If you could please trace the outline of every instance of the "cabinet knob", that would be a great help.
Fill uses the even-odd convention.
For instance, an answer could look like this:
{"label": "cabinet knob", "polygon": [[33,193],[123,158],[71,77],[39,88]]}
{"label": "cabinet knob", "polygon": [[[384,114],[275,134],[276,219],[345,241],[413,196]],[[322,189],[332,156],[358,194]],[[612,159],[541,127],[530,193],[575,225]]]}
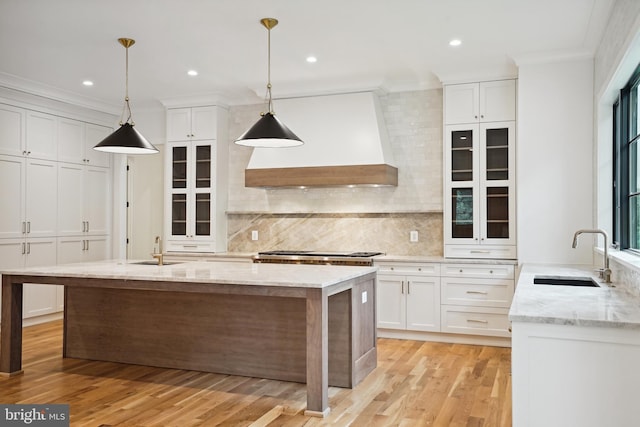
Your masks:
{"label": "cabinet knob", "polygon": [[460,269],[459,272],[462,273],[463,273],[463,269]]}
{"label": "cabinet knob", "polygon": [[422,271],[422,269],[420,268],[418,268],[418,271]]}
{"label": "cabinet knob", "polygon": [[493,270],[488,271],[491,273],[489,274],[493,274]]}
{"label": "cabinet knob", "polygon": [[394,270],[394,267],[390,267],[390,270]]}
{"label": "cabinet knob", "polygon": [[475,115],[474,118],[477,119],[478,117],[479,116]]}
{"label": "cabinet knob", "polygon": [[481,118],[484,118],[484,115],[481,115]]}

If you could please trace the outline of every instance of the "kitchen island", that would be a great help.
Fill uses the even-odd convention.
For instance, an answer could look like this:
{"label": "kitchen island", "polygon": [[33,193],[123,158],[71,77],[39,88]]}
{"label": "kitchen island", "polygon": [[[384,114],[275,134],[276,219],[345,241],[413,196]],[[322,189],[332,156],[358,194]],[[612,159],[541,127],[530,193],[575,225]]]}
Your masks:
{"label": "kitchen island", "polygon": [[22,373],[22,295],[24,283],[65,285],[65,297],[63,357],[78,358],[231,374],[307,383],[307,415],[325,416],[329,413],[328,386],[353,387],[376,367],[377,357],[375,319],[375,267],[322,266],[220,262],[188,262],[161,266],[122,261],[106,261],[2,271],[2,315],[0,327],[0,373],[11,375]]}

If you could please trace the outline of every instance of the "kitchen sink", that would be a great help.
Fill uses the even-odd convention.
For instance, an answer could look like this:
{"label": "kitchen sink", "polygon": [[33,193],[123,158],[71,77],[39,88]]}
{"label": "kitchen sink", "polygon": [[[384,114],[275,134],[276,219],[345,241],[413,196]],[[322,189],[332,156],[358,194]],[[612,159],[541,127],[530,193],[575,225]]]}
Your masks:
{"label": "kitchen sink", "polygon": [[[147,261],[133,262],[130,264],[141,265],[158,265],[158,261],[154,260],[149,260]],[[163,266],[173,265],[175,264],[179,264],[182,262],[166,262],[162,264],[164,265]]]}
{"label": "kitchen sink", "polygon": [[534,284],[550,285],[571,286],[596,287],[600,287],[600,285],[590,277],[562,276],[534,276]]}

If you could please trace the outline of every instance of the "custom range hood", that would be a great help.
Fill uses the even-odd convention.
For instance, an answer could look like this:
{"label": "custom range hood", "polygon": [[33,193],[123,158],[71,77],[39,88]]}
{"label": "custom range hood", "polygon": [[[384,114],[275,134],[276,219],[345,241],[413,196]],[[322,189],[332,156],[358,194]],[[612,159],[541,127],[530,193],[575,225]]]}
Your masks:
{"label": "custom range hood", "polygon": [[373,92],[356,93],[299,98],[281,99],[275,102],[276,114],[286,122],[290,129],[304,141],[304,145],[287,148],[255,148],[245,172],[245,186],[269,188],[280,187],[369,186],[397,186],[398,177],[377,97]]}

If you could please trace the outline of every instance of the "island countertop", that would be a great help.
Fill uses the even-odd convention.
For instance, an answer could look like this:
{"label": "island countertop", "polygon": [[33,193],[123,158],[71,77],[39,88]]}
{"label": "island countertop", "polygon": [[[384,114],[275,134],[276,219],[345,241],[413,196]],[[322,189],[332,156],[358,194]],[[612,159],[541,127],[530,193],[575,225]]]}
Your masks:
{"label": "island countertop", "polygon": [[[593,270],[587,266],[556,265],[546,264],[525,264],[522,268],[508,318],[513,322],[517,322],[604,327],[623,329],[640,329],[640,299],[624,290],[622,286],[616,287],[615,276],[613,286],[605,284],[595,276]],[[533,285],[535,275],[570,276],[591,277],[599,283],[601,287],[558,286],[554,285]]]}
{"label": "island countertop", "polygon": [[56,266],[36,267],[0,271],[0,274],[10,275],[55,276],[108,279],[157,281],[162,282],[211,283],[240,285],[309,288],[323,288],[376,271],[378,267],[277,264],[260,264],[229,262],[184,262],[172,263],[161,266],[148,264],[148,261],[134,260],[111,260],[98,262],[70,264]]}

